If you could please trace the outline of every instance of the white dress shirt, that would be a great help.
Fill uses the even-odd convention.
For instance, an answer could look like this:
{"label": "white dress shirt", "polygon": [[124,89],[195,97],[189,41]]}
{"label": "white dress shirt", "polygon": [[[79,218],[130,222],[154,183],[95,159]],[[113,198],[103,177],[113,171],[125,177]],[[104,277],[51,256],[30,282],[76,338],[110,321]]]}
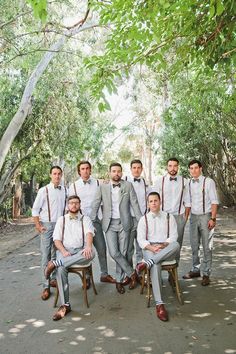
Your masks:
{"label": "white dress shirt", "polygon": [[111,182],[110,181],[111,189],[111,218],[116,219],[120,219],[120,213],[119,209],[120,199],[120,187],[113,187],[113,183]]}
{"label": "white dress shirt", "polygon": [[[76,219],[70,219],[70,214],[66,214],[65,217],[65,222],[64,235],[63,244],[66,249],[73,248],[79,248],[83,247],[83,238],[82,225],[81,218],[82,216],[79,212]],[[86,242],[86,236],[89,232],[90,233],[94,236],[94,228],[92,224],[92,222],[88,216],[83,216],[84,236],[84,246]],[[58,240],[62,241],[63,221],[63,216],[58,219],[53,234],[53,241]]]}
{"label": "white dress shirt", "polygon": [[[174,215],[183,214],[185,211],[186,202],[188,201],[188,183],[186,179],[179,175],[173,176],[167,174],[164,178],[164,188],[163,187],[163,176],[158,178],[152,190],[159,193],[162,202],[162,194],[164,197],[164,212],[170,213]],[[180,205],[180,201],[182,193],[183,183],[184,185],[183,194],[181,204],[181,208]],[[169,180],[174,177],[178,180]],[[179,211],[179,206],[180,207],[180,214]],[[162,187],[164,190],[162,192]]]}
{"label": "white dress shirt", "polygon": [[[147,207],[147,202],[146,200],[148,192],[149,191],[147,185],[146,187],[145,181],[141,176],[140,181],[141,182],[135,181],[134,182],[134,177],[128,176],[127,176],[126,180],[132,183],[133,186],[137,196],[138,202],[142,214],[143,216],[146,211]],[[133,210],[131,206],[131,213],[132,217],[135,217]]]}
{"label": "white dress shirt", "polygon": [[168,235],[168,214],[160,210],[157,214],[150,212],[146,214],[147,218],[148,230],[148,236],[146,240],[147,229],[146,225],[145,216],[142,216],[138,224],[137,233],[137,239],[140,246],[143,249],[151,243],[159,243],[166,242],[170,243],[177,240],[178,235],[177,230],[177,225],[173,215],[169,214],[169,238]]}
{"label": "white dress shirt", "polygon": [[215,183],[212,179],[208,177],[205,179],[206,178],[202,175],[198,178],[199,182],[194,182],[193,179],[188,179],[189,189],[187,205],[191,206],[191,213],[197,215],[202,215],[204,214],[203,207],[203,190],[204,178],[205,180],[205,213],[210,213],[211,211],[211,205],[214,204],[219,204],[218,198],[217,195]]}
{"label": "white dress shirt", "polygon": [[65,206],[66,198],[66,192],[64,187],[60,185],[61,189],[55,188],[53,183],[49,183],[48,185],[41,188],[39,190],[33,205],[32,212],[33,217],[40,216],[40,221],[45,222],[49,222],[48,204],[47,197],[46,186],[48,189],[48,195],[50,212],[51,222],[56,222],[59,217],[63,215]]}
{"label": "white dress shirt", "polygon": [[[99,186],[98,180],[92,177],[91,176],[86,184],[83,180],[84,179],[80,178],[70,185],[69,190],[69,196],[76,195],[80,196],[81,204],[81,208],[82,214],[90,217],[92,209],[93,203],[97,190]],[[99,208],[98,215],[99,219],[103,218],[102,217],[101,208]]]}

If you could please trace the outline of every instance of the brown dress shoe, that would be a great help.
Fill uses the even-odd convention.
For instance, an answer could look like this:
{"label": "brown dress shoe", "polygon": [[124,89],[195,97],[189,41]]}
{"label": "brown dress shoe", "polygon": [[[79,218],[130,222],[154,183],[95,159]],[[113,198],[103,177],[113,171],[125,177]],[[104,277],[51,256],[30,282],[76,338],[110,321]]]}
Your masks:
{"label": "brown dress shoe", "polygon": [[190,279],[202,276],[200,275],[200,271],[196,272],[190,271],[182,277],[184,278],[182,279]]}
{"label": "brown dress shoe", "polygon": [[50,279],[50,286],[54,288],[58,287],[57,286],[57,280],[56,279],[52,279],[51,281]]}
{"label": "brown dress shoe", "polygon": [[203,277],[201,283],[202,286],[206,286],[210,284],[210,280],[209,276],[203,275]]}
{"label": "brown dress shoe", "polygon": [[156,305],[156,313],[158,318],[162,321],[168,321],[168,314],[164,306],[164,304],[159,304],[161,305]]}
{"label": "brown dress shoe", "polygon": [[121,294],[124,294],[125,293],[125,289],[123,285],[121,284],[123,283],[116,283],[116,287],[117,291]]}
{"label": "brown dress shoe", "polygon": [[102,282],[113,283],[113,284],[117,282],[116,281],[111,275],[104,275],[100,277],[100,281]]}
{"label": "brown dress shoe", "polygon": [[56,321],[60,320],[61,319],[70,312],[71,312],[71,308],[70,306],[62,305],[58,308],[57,312],[53,315],[53,320]]}
{"label": "brown dress shoe", "polygon": [[45,278],[48,279],[49,279],[50,275],[53,271],[55,268],[55,266],[53,262],[51,261],[49,261],[46,267],[44,272],[45,274]]}
{"label": "brown dress shoe", "polygon": [[130,283],[131,279],[127,276],[126,276],[123,281],[122,284],[124,286],[128,285]]}
{"label": "brown dress shoe", "polygon": [[137,285],[137,274],[135,270],[131,275],[130,277],[130,281],[129,288],[130,290],[134,289]]}
{"label": "brown dress shoe", "polygon": [[41,295],[41,299],[44,301],[49,299],[50,295],[50,289],[49,288],[45,288],[42,293]]}
{"label": "brown dress shoe", "polygon": [[137,273],[141,273],[142,271],[146,269],[147,265],[145,262],[141,262],[137,264],[136,267],[136,271]]}

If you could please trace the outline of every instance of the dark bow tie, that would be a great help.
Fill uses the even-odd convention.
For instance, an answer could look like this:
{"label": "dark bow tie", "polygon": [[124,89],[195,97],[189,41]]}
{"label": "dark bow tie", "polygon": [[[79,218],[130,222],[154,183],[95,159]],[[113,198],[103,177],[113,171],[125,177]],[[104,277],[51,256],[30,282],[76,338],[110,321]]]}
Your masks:
{"label": "dark bow tie", "polygon": [[196,179],[191,180],[193,181],[194,184],[195,182],[199,183],[199,179],[198,178]]}
{"label": "dark bow tie", "polygon": [[61,186],[60,185],[56,186],[54,184],[54,189],[58,189],[61,190]]}
{"label": "dark bow tie", "polygon": [[78,216],[76,215],[69,215],[69,219],[72,220],[77,220],[78,218]]}
{"label": "dark bow tie", "polygon": [[177,181],[177,177],[170,177],[170,179],[168,180],[173,181]]}
{"label": "dark bow tie", "polygon": [[119,183],[117,184],[112,184],[113,188],[118,187],[120,188],[121,184]]}
{"label": "dark bow tie", "polygon": [[87,180],[83,180],[84,185],[92,183],[91,182],[91,180],[89,179]]}
{"label": "dark bow tie", "polygon": [[134,182],[139,182],[140,184],[141,179],[139,178],[134,178]]}

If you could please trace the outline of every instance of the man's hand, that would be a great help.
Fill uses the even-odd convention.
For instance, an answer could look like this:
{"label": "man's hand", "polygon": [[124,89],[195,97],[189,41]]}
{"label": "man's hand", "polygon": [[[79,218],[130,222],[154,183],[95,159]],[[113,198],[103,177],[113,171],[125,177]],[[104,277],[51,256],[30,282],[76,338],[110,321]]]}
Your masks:
{"label": "man's hand", "polygon": [[82,253],[86,259],[91,259],[92,257],[92,247],[88,247],[87,245],[87,247],[83,249]]}
{"label": "man's hand", "polygon": [[35,226],[36,229],[40,234],[46,231],[47,229],[40,223],[36,223]]}
{"label": "man's hand", "polygon": [[163,242],[163,243],[152,245],[147,245],[149,246],[145,248],[149,250],[152,251],[150,252],[156,253],[160,251],[161,249],[165,248],[168,244],[167,242]]}
{"label": "man's hand", "polygon": [[216,223],[216,222],[211,219],[208,221],[208,229],[211,230],[215,227]]}
{"label": "man's hand", "polygon": [[65,257],[71,256],[71,255],[70,251],[69,253],[65,248],[65,250],[61,252],[64,258]]}

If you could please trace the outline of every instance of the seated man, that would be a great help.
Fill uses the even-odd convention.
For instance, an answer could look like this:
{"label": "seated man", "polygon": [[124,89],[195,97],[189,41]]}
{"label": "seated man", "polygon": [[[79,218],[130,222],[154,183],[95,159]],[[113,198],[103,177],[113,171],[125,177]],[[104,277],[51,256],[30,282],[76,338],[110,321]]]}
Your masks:
{"label": "seated man", "polygon": [[71,311],[69,300],[68,268],[74,264],[82,265],[86,265],[94,258],[95,254],[92,248],[94,229],[91,220],[86,216],[82,216],[80,212],[80,198],[77,196],[70,196],[68,199],[68,207],[69,213],[66,215],[59,218],[56,224],[53,236],[54,243],[57,250],[57,259],[54,261],[49,261],[45,271],[45,276],[47,280],[55,267],[57,270],[57,280],[60,298],[62,304],[54,315],[53,320],[59,320]]}
{"label": "seated man", "polygon": [[156,192],[151,192],[148,196],[148,206],[150,211],[141,218],[138,225],[137,234],[137,239],[143,251],[144,262],[139,263],[136,268],[137,268],[138,273],[146,268],[150,269],[153,293],[156,304],[156,312],[159,319],[163,321],[168,321],[168,314],[165,308],[161,295],[161,262],[163,261],[175,259],[178,255],[179,249],[179,245],[177,241],[178,236],[177,231],[177,226],[173,215],[164,212],[160,210],[160,195]]}

